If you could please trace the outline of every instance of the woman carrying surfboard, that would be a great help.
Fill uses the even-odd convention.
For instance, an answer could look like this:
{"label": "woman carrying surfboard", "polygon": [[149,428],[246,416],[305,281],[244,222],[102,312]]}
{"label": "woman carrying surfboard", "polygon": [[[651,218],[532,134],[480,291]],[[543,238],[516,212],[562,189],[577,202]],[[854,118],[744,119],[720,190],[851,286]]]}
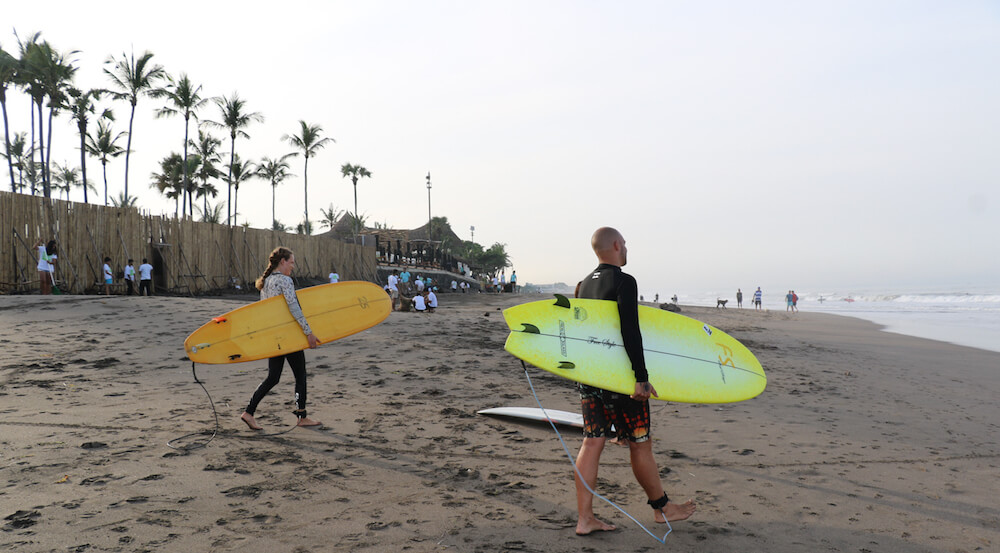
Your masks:
{"label": "woman carrying surfboard", "polygon": [[[320,426],[320,422],[307,417],[306,404],[306,367],[304,351],[295,352],[270,358],[268,364],[268,374],[255,391],[241,418],[252,430],[261,430],[254,417],[257,406],[266,394],[279,382],[285,361],[287,360],[295,378],[295,394],[296,408],[293,412],[298,418],[297,426]],[[312,332],[299,304],[290,275],[295,267],[294,254],[289,248],[279,247],[271,252],[268,266],[262,275],[256,282],[256,287],[261,293],[261,301],[279,295],[283,295],[293,316],[299,324],[308,341],[310,349],[317,347],[320,343]]]}

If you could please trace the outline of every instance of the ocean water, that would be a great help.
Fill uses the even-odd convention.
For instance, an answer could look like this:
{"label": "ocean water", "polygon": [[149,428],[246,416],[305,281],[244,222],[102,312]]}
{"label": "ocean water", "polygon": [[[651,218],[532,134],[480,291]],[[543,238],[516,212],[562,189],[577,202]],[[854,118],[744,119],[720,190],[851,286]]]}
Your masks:
{"label": "ocean water", "polygon": [[[877,290],[797,290],[799,310],[803,312],[819,312],[858,317],[884,326],[887,331],[1000,352],[1000,290],[976,288],[967,290],[953,289],[908,291],[891,293]],[[698,293],[687,295],[677,293],[680,304],[715,307],[717,298],[729,299],[728,308],[735,308],[735,290],[727,293]],[[763,308],[775,311],[785,311],[785,290],[770,291],[763,290]],[[751,300],[753,292],[744,291],[743,309],[752,308]],[[661,302],[670,300],[661,296]]]}

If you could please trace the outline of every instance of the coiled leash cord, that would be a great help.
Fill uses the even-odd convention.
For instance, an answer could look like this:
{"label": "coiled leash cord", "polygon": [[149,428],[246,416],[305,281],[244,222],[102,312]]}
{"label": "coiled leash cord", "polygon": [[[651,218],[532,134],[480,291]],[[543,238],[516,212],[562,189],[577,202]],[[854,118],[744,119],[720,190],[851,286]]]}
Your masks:
{"label": "coiled leash cord", "polygon": [[[203,390],[208,398],[213,414],[215,422],[215,426],[209,438],[206,440],[183,446],[174,445],[174,443],[193,436],[204,435],[209,435],[209,431],[205,430],[186,434],[168,441],[166,444],[170,448],[183,451],[188,451],[200,448],[205,447],[215,439],[218,434],[220,428],[219,417],[217,410],[210,394],[203,382],[198,379],[196,372],[196,367],[194,362],[192,362],[192,372],[194,380]],[[257,438],[271,437],[285,434],[295,429],[297,425],[293,425],[287,429],[279,432],[267,434],[256,434],[251,437]]]}
{"label": "coiled leash cord", "polygon": [[220,427],[218,414],[211,396],[203,383],[197,378],[195,363],[192,361],[192,372],[194,380],[204,391],[209,400],[215,420],[215,427],[210,436],[207,440],[184,446],[175,446],[174,443],[193,436],[202,435],[208,435],[208,431],[202,431],[190,433],[171,440],[166,443],[167,446],[177,450],[188,451],[204,447],[214,440],[218,433]]}
{"label": "coiled leash cord", "polygon": [[533,396],[544,417],[546,418],[555,432],[576,474],[585,487],[591,494],[607,503],[622,513],[635,523],[651,537],[662,544],[665,544],[667,536],[672,532],[672,527],[668,521],[666,521],[668,531],[664,534],[662,538],[656,535],[629,513],[612,501],[593,490],[582,476],[568,447],[553,421],[548,416],[538,397],[534,388],[525,363],[523,360],[521,362],[525,375]]}

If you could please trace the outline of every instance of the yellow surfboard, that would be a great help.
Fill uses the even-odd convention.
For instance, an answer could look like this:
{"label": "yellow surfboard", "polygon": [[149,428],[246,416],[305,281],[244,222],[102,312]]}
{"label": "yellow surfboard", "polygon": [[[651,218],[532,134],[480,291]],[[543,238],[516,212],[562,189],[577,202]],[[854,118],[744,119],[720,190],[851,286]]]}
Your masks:
{"label": "yellow surfboard", "polygon": [[[504,346],[507,351],[526,362],[570,380],[624,394],[634,394],[635,378],[623,344],[617,303],[603,300],[573,299],[557,296],[556,300],[537,301],[508,308],[503,313],[511,331]],[[766,377],[760,363],[746,347],[720,330],[690,318],[663,310],[639,306],[639,321],[649,380],[660,396],[655,399],[687,403],[731,403],[757,397],[766,387]]]}
{"label": "yellow surfboard", "polygon": [[[235,363],[263,359],[306,349],[308,342],[299,324],[292,316],[284,296],[277,296],[233,310],[213,319],[192,333],[184,342],[186,353],[193,362],[211,364]],[[347,281],[305,288],[296,292],[299,303],[313,333],[322,344],[357,333],[376,325],[388,317],[391,310],[391,300],[382,288],[370,282],[358,281]]]}

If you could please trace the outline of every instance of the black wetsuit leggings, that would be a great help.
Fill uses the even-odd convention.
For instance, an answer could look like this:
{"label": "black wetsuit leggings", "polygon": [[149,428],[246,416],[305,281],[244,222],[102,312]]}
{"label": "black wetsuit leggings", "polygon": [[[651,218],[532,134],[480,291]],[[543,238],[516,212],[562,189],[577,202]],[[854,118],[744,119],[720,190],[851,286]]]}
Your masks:
{"label": "black wetsuit leggings", "polygon": [[258,405],[263,398],[280,380],[286,358],[295,378],[295,397],[297,409],[304,410],[306,405],[306,367],[304,350],[271,358],[268,361],[268,377],[262,381],[255,391],[246,409],[247,414],[254,415]]}

